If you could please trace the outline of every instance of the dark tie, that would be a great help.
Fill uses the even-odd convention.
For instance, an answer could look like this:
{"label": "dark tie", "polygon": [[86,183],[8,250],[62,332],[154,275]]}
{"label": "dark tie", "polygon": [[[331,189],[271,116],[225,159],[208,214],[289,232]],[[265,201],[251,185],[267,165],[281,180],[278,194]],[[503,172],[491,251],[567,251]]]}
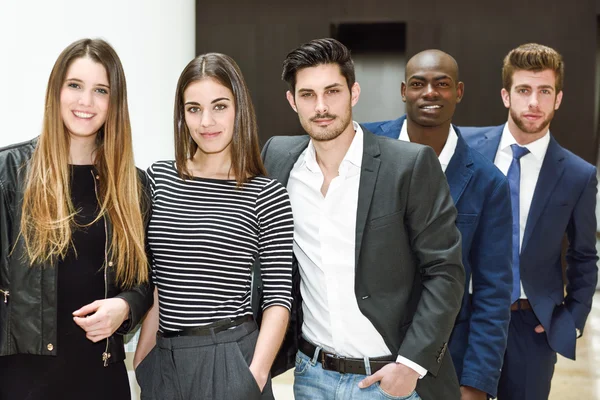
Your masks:
{"label": "dark tie", "polygon": [[512,236],[512,243],[513,261],[512,265],[513,273],[513,287],[511,299],[512,304],[520,298],[520,174],[521,170],[520,165],[520,158],[529,153],[529,150],[516,144],[512,144],[511,147],[513,154],[513,159],[509,168],[507,175],[510,187],[513,223]]}

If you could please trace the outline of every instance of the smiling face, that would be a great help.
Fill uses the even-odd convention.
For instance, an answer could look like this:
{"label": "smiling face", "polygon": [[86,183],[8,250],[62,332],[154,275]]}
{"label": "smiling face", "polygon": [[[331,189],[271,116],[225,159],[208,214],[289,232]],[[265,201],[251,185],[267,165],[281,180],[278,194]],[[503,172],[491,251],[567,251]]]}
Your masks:
{"label": "smiling face", "polygon": [[458,82],[458,73],[456,63],[449,55],[439,51],[426,51],[415,55],[406,65],[406,82],[403,82],[401,90],[403,99],[406,104],[407,117],[413,122],[423,127],[435,127],[444,124],[449,124],[455,111],[457,104],[461,101],[464,90],[463,82]]}
{"label": "smiling face", "polygon": [[235,105],[233,93],[229,89],[213,78],[204,78],[188,85],[183,94],[183,99],[185,110],[185,122],[192,138],[198,147],[198,151],[207,154],[212,154],[230,151],[230,146],[233,138],[235,125]]}
{"label": "smiling face", "polygon": [[106,121],[109,105],[110,96],[109,92],[110,88],[106,70],[102,64],[98,63],[87,57],[83,57],[74,60],[67,70],[66,76],[60,92],[60,111],[63,122],[68,132],[71,137],[94,137]]}
{"label": "smiling face", "polygon": [[351,91],[348,87],[345,77],[341,74],[340,67],[336,64],[324,64],[300,69],[296,74],[296,80],[295,93],[287,92],[287,98],[292,108],[297,112],[301,125],[314,141],[331,141],[350,129],[352,124],[352,108],[358,100],[360,89],[358,83],[354,83]]}
{"label": "smiling face", "polygon": [[512,85],[509,92],[503,88],[501,93],[504,104],[509,110],[509,129],[519,143],[524,144],[530,143],[544,136],[548,129],[555,112],[560,106],[563,95],[562,91],[556,93],[556,75],[551,69],[536,71],[517,70],[512,74]]}

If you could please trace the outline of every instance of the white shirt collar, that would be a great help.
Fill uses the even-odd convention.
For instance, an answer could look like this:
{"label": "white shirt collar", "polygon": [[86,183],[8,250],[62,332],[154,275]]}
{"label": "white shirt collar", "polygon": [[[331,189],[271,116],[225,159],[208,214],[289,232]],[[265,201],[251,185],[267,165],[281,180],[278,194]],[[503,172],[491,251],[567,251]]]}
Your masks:
{"label": "white shirt collar", "polygon": [[[458,136],[453,128],[452,123],[449,130],[449,134],[445,144],[438,158],[443,171],[445,172],[448,165],[451,159],[455,152],[458,140]],[[399,139],[405,141],[410,142],[410,138],[408,134],[406,119],[401,128]]]}
{"label": "white shirt collar", "polygon": [[[347,151],[341,163],[338,171],[340,176],[346,176],[353,170],[360,169],[362,164],[364,135],[361,127],[357,122],[353,121],[353,126],[355,131],[355,135],[350,146]],[[316,160],[316,153],[312,138],[303,154],[303,163],[310,172],[320,172],[320,168]]]}
{"label": "white shirt collar", "polygon": [[[522,146],[527,148],[530,152],[539,162],[543,162],[550,140],[550,134],[549,129],[544,136],[526,145]],[[500,142],[499,149],[500,151],[508,153],[512,156],[512,149],[509,147],[513,144],[518,144],[509,129],[507,122],[504,126]]]}

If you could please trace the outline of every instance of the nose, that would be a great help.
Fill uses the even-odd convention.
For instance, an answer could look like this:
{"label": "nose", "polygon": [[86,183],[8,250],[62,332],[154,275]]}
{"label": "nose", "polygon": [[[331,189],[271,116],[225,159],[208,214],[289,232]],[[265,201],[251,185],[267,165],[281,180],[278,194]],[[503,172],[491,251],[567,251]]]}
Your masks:
{"label": "nose", "polygon": [[201,126],[204,127],[209,127],[213,125],[214,125],[214,118],[210,110],[205,110],[202,112],[201,119]]}
{"label": "nose", "polygon": [[315,111],[319,114],[323,114],[327,113],[328,109],[328,107],[325,103],[324,98],[323,96],[319,96],[318,95],[317,100],[315,107]]}
{"label": "nose", "polygon": [[424,91],[423,96],[426,98],[436,98],[438,95],[439,94],[434,85],[431,84],[427,84]]}
{"label": "nose", "polygon": [[538,93],[533,92],[529,98],[529,108],[533,108],[534,109],[538,107],[539,105]]}
{"label": "nose", "polygon": [[93,95],[92,91],[88,90],[82,90],[79,99],[78,103],[83,106],[91,106],[93,103]]}

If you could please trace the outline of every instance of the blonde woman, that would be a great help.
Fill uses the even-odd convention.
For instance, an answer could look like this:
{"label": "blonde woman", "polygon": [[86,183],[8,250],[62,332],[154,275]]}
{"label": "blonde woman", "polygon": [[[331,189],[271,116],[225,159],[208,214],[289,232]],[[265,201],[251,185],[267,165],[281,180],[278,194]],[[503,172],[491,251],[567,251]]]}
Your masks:
{"label": "blonde woman", "polygon": [[102,40],[84,39],[71,44],[59,56],[49,77],[42,134],[34,140],[0,149],[0,335],[0,399],[130,399],[130,391],[124,361],[123,333],[134,327],[153,302],[144,238],[144,213],[139,204],[147,204],[143,177],[134,166],[125,79],[120,60],[110,45]]}

